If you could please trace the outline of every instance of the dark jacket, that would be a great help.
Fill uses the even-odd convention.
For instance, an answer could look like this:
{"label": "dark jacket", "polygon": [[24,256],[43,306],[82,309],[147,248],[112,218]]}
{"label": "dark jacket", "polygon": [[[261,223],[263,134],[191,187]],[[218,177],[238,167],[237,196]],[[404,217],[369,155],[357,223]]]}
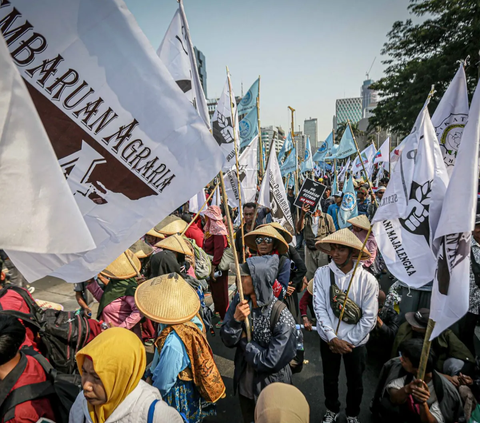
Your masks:
{"label": "dark jacket", "polygon": [[284,298],[285,303],[292,314],[296,322],[299,323],[300,319],[298,293],[302,291],[303,283],[303,278],[307,271],[307,269],[297,249],[289,245],[289,250],[287,256],[291,262],[290,278],[290,282],[292,282],[292,286],[295,287],[295,291],[291,295]]}
{"label": "dark jacket", "polygon": [[[436,369],[442,373],[445,360],[449,358],[455,358],[464,361],[467,365],[467,367],[473,366],[475,362],[473,355],[463,343],[458,338],[452,331],[447,329],[432,341],[431,346],[436,355]],[[391,354],[392,358],[398,356],[399,345],[405,340],[411,339],[413,336],[413,331],[408,322],[404,322],[400,327],[395,338]]]}
{"label": "dark jacket", "polygon": [[[432,379],[439,406],[446,423],[452,423],[461,421],[465,421],[462,403],[460,396],[454,385],[449,382],[445,377],[436,371],[433,371]],[[377,416],[381,416],[381,421],[389,421],[387,409],[381,404],[385,404],[385,399],[390,406],[395,407],[389,400],[389,395],[385,387],[392,381],[396,379],[407,375],[408,384],[413,379],[413,375],[409,375],[403,368],[398,357],[390,360],[383,366],[372,403],[371,408],[372,413]]]}
{"label": "dark jacket", "polygon": [[399,327],[399,317],[397,312],[391,307],[385,306],[379,314],[380,319],[382,319],[383,324],[380,328],[377,324],[370,334],[370,338],[367,345],[368,352],[384,358],[384,359],[388,359],[390,350],[393,343]]}
{"label": "dark jacket", "polygon": [[235,393],[248,363],[254,369],[253,388],[255,400],[263,388],[274,382],[292,384],[292,374],[289,364],[296,354],[295,322],[287,308],[282,311],[272,333],[270,325],[270,321],[273,305],[277,300],[273,295],[272,286],[278,271],[279,260],[277,255],[270,256],[254,257],[247,259],[255,291],[258,308],[252,308],[250,318],[252,330],[252,341],[248,344],[246,338],[242,338],[242,332],[246,330],[244,323],[235,321],[233,317],[240,297],[236,294],[227,311],[220,333],[223,343],[230,348],[236,347],[235,359],[234,386]]}

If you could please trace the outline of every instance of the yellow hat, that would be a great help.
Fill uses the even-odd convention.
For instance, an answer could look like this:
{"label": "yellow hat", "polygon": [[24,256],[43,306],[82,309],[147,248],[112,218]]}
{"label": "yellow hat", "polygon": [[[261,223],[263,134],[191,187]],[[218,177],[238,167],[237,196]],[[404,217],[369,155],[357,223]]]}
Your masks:
{"label": "yellow hat", "polygon": [[149,256],[153,253],[153,248],[141,240],[139,240],[133,244],[129,249],[140,259],[145,258]]}
{"label": "yellow hat", "polygon": [[194,256],[186,241],[179,235],[175,234],[170,236],[155,244],[155,246],[163,249],[172,251],[187,255]]}
{"label": "yellow hat", "polygon": [[370,222],[366,216],[367,215],[360,215],[355,217],[348,220],[346,221],[354,226],[364,229],[368,231],[371,227],[371,226]]}
{"label": "yellow hat", "polygon": [[156,225],[154,229],[164,235],[169,236],[174,234],[178,234],[182,233],[185,229],[187,225],[185,221],[175,216],[170,215],[164,219],[157,225]]}
{"label": "yellow hat", "polygon": [[268,236],[273,238],[277,240],[277,249],[280,254],[285,254],[289,248],[287,243],[281,234],[275,229],[269,225],[265,225],[262,227],[254,230],[245,235],[245,243],[251,250],[257,251],[257,245],[255,242],[256,236]]}
{"label": "yellow hat", "polygon": [[156,231],[155,228],[153,228],[147,232],[146,235],[152,236],[156,237],[160,239],[164,239],[165,237],[164,235]]}
{"label": "yellow hat", "polygon": [[350,229],[346,228],[335,232],[332,234],[316,242],[316,247],[327,254],[331,254],[331,244],[337,244],[346,246],[357,250],[357,254],[362,252],[361,260],[367,259],[371,257],[370,253],[366,249],[362,249],[363,243],[354,235]]}
{"label": "yellow hat", "polygon": [[135,301],[138,308],[143,315],[155,322],[166,324],[180,324],[191,320],[198,312],[200,308],[200,301],[196,292],[181,276],[176,273],[172,273],[150,279],[139,285],[135,292]]}
{"label": "yellow hat", "polygon": [[259,225],[257,229],[268,225],[272,226],[275,230],[276,229],[289,245],[292,240],[292,235],[281,225],[277,222],[271,222],[271,223]]}
{"label": "yellow hat", "polygon": [[100,273],[105,276],[109,278],[116,279],[127,279],[133,277],[137,275],[141,268],[141,264],[139,259],[132,251],[127,250],[123,253],[104,270]]}

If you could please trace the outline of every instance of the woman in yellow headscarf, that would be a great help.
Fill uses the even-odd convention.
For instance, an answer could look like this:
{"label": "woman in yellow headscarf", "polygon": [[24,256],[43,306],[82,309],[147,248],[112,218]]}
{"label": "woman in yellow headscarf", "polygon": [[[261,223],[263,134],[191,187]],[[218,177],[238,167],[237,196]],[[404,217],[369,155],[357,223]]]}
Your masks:
{"label": "woman in yellow headscarf", "polygon": [[146,354],[143,344],[135,334],[125,328],[110,328],[99,335],[89,344],[77,353],[76,358],[81,375],[83,392],[79,394],[71,409],[69,423],[107,423],[111,422],[120,423],[125,422],[180,423],[184,422],[177,411],[163,402],[159,391],[142,380],[146,365]]}

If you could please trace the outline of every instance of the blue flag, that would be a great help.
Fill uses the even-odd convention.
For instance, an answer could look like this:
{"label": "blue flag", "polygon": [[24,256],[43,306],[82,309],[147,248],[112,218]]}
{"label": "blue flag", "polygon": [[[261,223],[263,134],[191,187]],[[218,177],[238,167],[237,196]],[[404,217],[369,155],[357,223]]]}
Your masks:
{"label": "blue flag", "polygon": [[307,137],[304,159],[301,166],[301,173],[313,170],[313,162],[312,158],[311,147],[310,139],[311,138]]}
{"label": "blue flag", "polygon": [[313,157],[313,161],[318,162],[323,161],[327,155],[331,153],[331,150],[333,146],[333,133],[332,131],[324,142],[318,149],[315,153]]}
{"label": "blue flag", "polygon": [[333,158],[340,159],[345,158],[357,152],[356,148],[352,133],[351,134],[350,126],[347,126],[346,130],[344,131],[343,135],[339,144],[338,150],[335,152],[335,156],[332,155],[330,158],[335,159]]}
{"label": "blue flag", "polygon": [[253,109],[256,108],[256,103],[259,92],[259,79],[257,79],[244,96],[238,105],[238,114],[241,115],[248,113]]}
{"label": "blue flag", "polygon": [[295,148],[293,148],[290,153],[288,157],[285,160],[281,167],[280,166],[281,176],[283,177],[288,174],[291,173],[295,172],[297,168],[297,157]]}
{"label": "blue flag", "polygon": [[338,192],[337,176],[336,172],[334,175],[334,179],[331,187],[331,191],[332,195],[333,195]]}
{"label": "blue flag", "polygon": [[338,223],[340,230],[347,227],[352,225],[346,221],[352,218],[358,216],[357,202],[357,198],[353,183],[353,175],[351,175],[347,181],[344,186],[342,203],[338,212]]}
{"label": "blue flag", "polygon": [[248,146],[253,139],[258,135],[258,117],[257,108],[255,107],[241,120],[239,125],[240,143],[240,148],[244,148]]}
{"label": "blue flag", "polygon": [[280,167],[283,159],[289,151],[293,149],[293,143],[291,135],[291,133],[288,133],[288,135],[284,142],[282,147],[278,155],[278,160]]}

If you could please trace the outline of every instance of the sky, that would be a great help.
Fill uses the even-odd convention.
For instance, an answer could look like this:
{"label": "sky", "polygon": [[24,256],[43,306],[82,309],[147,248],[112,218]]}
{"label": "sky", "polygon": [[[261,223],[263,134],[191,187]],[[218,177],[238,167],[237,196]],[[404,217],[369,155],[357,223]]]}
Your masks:
{"label": "sky", "polygon": [[[261,126],[280,125],[285,129],[290,128],[290,113],[287,106],[295,108],[295,130],[303,129],[303,121],[311,117],[318,119],[319,140],[324,140],[331,131],[336,99],[360,96],[360,88],[375,57],[375,62],[370,73],[370,79],[377,80],[383,76],[381,49],[394,22],[411,17],[407,11],[408,0],[217,0],[183,0],[193,44],[205,54],[207,67],[207,90],[208,98],[220,97],[226,78],[226,65],[230,69],[234,93],[240,96],[242,83],[244,94],[257,77],[261,75],[260,108]],[[124,0],[154,48],[158,48],[178,6],[177,0]]]}

